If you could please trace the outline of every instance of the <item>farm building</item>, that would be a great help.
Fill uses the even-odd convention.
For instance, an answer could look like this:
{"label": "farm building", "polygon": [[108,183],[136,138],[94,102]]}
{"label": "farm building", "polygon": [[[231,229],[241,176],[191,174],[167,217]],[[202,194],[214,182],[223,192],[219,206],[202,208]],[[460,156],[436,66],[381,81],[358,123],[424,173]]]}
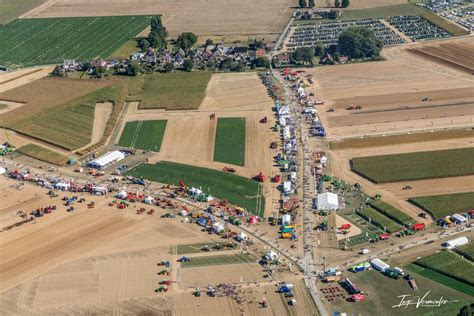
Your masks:
{"label": "farm building", "polygon": [[100,157],[89,162],[86,166],[97,169],[101,169],[111,164],[119,161],[125,158],[126,157],[125,153],[124,153],[120,151],[111,151]]}
{"label": "farm building", "polygon": [[446,249],[453,249],[460,246],[467,244],[469,241],[467,237],[463,236],[463,237],[456,238],[451,240],[449,240],[442,244],[442,247]]}
{"label": "farm building", "polygon": [[320,210],[337,210],[339,207],[338,195],[330,192],[324,192],[326,193],[319,194],[317,197],[317,208]]}
{"label": "farm building", "polygon": [[390,268],[390,266],[381,260],[377,258],[374,259],[370,261],[370,262],[373,267],[377,270],[382,271],[382,272],[389,268]]}

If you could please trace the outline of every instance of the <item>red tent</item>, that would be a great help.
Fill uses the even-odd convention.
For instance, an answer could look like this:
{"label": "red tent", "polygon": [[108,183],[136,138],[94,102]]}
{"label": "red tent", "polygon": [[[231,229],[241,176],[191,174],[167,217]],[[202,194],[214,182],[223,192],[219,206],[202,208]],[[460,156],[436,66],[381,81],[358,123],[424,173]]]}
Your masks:
{"label": "red tent", "polygon": [[258,222],[258,220],[256,216],[252,216],[251,218],[250,216],[249,223],[250,224],[257,224]]}

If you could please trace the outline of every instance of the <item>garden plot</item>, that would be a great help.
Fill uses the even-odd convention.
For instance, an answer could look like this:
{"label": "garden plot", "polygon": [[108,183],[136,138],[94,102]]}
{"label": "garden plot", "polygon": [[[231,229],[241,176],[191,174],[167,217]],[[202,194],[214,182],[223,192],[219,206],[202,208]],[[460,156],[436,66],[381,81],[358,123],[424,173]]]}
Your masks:
{"label": "garden plot", "polygon": [[75,59],[79,61],[90,60],[98,56],[105,58],[120,47],[124,42],[137,35],[149,25],[150,18],[146,16],[122,16],[120,17],[89,17],[67,18],[33,19],[17,20],[0,28],[0,41],[2,45],[0,49],[0,64],[6,65],[10,67],[23,67],[27,66],[60,63],[67,59]]}

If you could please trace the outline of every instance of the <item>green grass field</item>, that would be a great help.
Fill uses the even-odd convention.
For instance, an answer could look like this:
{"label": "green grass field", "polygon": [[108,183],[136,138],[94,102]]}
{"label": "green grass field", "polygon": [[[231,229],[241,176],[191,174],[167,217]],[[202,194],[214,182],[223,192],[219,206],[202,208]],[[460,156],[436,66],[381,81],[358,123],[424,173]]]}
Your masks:
{"label": "green grass field", "polygon": [[121,146],[146,150],[150,150],[155,152],[159,152],[160,150],[163,137],[167,123],[167,120],[153,120],[151,121],[139,121],[127,122],[123,131],[120,139],[119,144]]}
{"label": "green grass field", "polygon": [[15,19],[21,15],[29,11],[47,1],[45,0],[0,0],[0,25],[5,24]]}
{"label": "green grass field", "polygon": [[391,219],[384,215],[378,211],[370,207],[367,207],[357,212],[359,215],[382,229],[386,228],[387,232],[393,233],[398,231],[401,230],[401,226],[397,223]]}
{"label": "green grass field", "polygon": [[209,72],[193,72],[191,73],[181,73],[161,74],[157,73],[144,76],[144,80],[138,81],[135,87],[131,89],[131,93],[130,100],[140,101],[139,109],[164,109],[173,110],[198,109],[205,96],[205,91],[212,74]]}
{"label": "green grass field", "polygon": [[245,166],[245,132],[246,122],[245,118],[218,118],[214,152],[214,161],[222,162],[241,166]]}
{"label": "green grass field", "polygon": [[465,212],[469,210],[474,209],[474,192],[465,192],[467,193],[462,193],[442,195],[410,198],[408,201],[417,206],[421,208],[432,215],[436,219],[442,218],[455,213],[460,213]]}
{"label": "green grass field", "polygon": [[13,129],[31,137],[37,138],[68,150],[72,150],[83,147],[89,143],[91,139],[96,102],[107,100],[117,100],[118,96],[121,92],[121,86],[116,85],[103,88],[65,104],[54,107],[20,121],[13,124]]}
{"label": "green grass field", "polygon": [[69,159],[65,156],[61,154],[42,147],[35,144],[29,144],[22,146],[15,151],[18,152],[26,156],[45,162],[57,165],[65,165]]}
{"label": "green grass field", "polygon": [[221,255],[215,256],[193,257],[190,262],[185,262],[181,263],[181,267],[184,268],[198,267],[220,265],[236,264],[249,263],[255,263],[257,259],[249,255],[243,254],[235,254],[233,255]]}
{"label": "green grass field", "polygon": [[467,244],[456,248],[453,250],[467,259],[474,262],[474,242],[471,242]]}
{"label": "green grass field", "polygon": [[125,59],[129,59],[130,57],[133,53],[141,50],[137,45],[137,40],[135,39],[129,39],[121,46],[115,51],[108,56],[107,58],[112,59],[120,59],[118,60]]}
{"label": "green grass field", "polygon": [[380,200],[369,201],[369,205],[373,208],[380,212],[391,219],[402,225],[410,225],[416,223],[416,222],[413,218],[401,211],[395,208],[391,205],[384,202]]}
{"label": "green grass field", "polygon": [[265,201],[262,194],[260,184],[254,180],[216,170],[169,162],[162,161],[154,165],[150,164],[143,164],[125,173],[137,177],[142,177],[149,180],[164,183],[176,185],[182,180],[188,186],[200,187],[204,192],[209,193],[221,199],[226,199],[231,203],[242,207],[262,217],[265,206]]}
{"label": "green grass field", "polygon": [[471,286],[474,291],[474,272],[474,263],[451,251],[442,251],[415,261],[415,264],[438,272],[448,276],[466,284]]}
{"label": "green grass field", "polygon": [[352,170],[357,173],[376,183],[380,183],[400,181],[459,176],[474,174],[474,147],[472,148],[467,148],[448,150],[389,155],[352,158],[351,163]]}
{"label": "green grass field", "polygon": [[149,25],[150,17],[146,16],[119,16],[117,17],[87,17],[65,18],[27,19],[16,20],[0,28],[0,64],[12,67],[17,67],[47,64],[62,63],[65,59],[90,60],[98,56],[105,58],[122,46],[126,41],[140,33]]}

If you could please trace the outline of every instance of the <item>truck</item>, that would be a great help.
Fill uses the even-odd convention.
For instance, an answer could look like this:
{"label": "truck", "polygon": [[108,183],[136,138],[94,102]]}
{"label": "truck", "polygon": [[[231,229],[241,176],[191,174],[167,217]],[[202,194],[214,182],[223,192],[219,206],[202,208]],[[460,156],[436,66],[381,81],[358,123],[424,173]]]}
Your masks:
{"label": "truck", "polygon": [[342,276],[339,274],[340,275],[335,275],[327,276],[323,278],[323,282],[329,283],[334,282],[338,282],[340,281]]}
{"label": "truck", "polygon": [[371,264],[369,262],[365,262],[357,265],[354,265],[350,270],[355,273],[367,270],[371,268]]}
{"label": "truck", "polygon": [[425,229],[425,224],[423,223],[417,223],[413,225],[412,224],[412,229],[416,231],[423,230]]}

